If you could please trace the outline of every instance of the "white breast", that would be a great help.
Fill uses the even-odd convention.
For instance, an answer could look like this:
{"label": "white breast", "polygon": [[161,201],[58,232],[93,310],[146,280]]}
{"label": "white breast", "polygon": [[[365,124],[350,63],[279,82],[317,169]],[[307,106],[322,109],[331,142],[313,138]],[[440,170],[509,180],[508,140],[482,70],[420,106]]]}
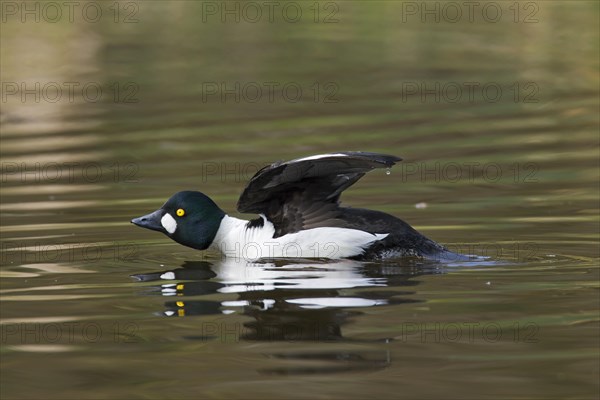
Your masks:
{"label": "white breast", "polygon": [[285,235],[277,238],[273,238],[275,230],[274,225],[261,215],[264,221],[263,227],[247,228],[248,221],[226,216],[223,219],[211,247],[218,250],[227,257],[254,260],[265,258],[326,258],[335,259],[351,257],[361,254],[368,246],[377,241],[385,238],[389,234],[373,234],[358,230],[352,229],[330,227],[316,228]]}

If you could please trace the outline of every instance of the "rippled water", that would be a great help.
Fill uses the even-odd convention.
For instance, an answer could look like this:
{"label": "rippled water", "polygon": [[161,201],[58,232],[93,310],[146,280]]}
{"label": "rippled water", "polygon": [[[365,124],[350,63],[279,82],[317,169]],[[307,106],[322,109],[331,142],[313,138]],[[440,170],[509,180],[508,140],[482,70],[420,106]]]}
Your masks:
{"label": "rippled water", "polygon": [[[40,4],[40,20],[22,19],[20,2],[4,2],[1,41],[2,86],[1,137],[2,176],[1,209],[1,398],[483,398],[597,398],[599,392],[598,309],[599,219],[598,126],[598,5],[594,2],[541,2],[489,4],[502,10],[501,18],[479,14],[453,22],[447,3],[438,3],[440,21],[421,15],[420,2],[294,2],[303,12],[300,22],[290,22],[291,14],[251,23],[238,2],[240,22],[220,17],[221,2],[171,2],[93,3],[104,11],[98,23],[75,14],[71,23],[65,14],[56,24]],[[128,220],[157,208],[176,190],[201,189],[234,216],[237,197],[255,171],[273,161],[339,150],[381,151],[405,158],[389,173],[373,171],[342,196],[345,204],[382,210],[401,217],[423,233],[458,252],[486,256],[485,261],[465,263],[401,259],[380,263],[316,260],[278,260],[251,264],[185,248],[161,235],[132,226]]]}

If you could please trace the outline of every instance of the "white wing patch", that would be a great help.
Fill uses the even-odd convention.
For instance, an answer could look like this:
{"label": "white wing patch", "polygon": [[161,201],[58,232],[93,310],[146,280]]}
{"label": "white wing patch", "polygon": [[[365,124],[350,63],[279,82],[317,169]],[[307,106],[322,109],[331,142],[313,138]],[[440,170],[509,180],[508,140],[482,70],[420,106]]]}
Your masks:
{"label": "white wing patch", "polygon": [[247,221],[231,217],[225,216],[222,221],[219,229],[211,247],[217,249],[227,257],[255,260],[263,258],[322,258],[337,259],[355,256],[360,254],[374,242],[384,239],[389,234],[374,234],[354,229],[331,227],[323,227],[306,230],[274,238],[275,229],[272,223],[264,218],[264,227],[247,228]]}
{"label": "white wing patch", "polygon": [[176,231],[177,227],[177,223],[173,217],[168,213],[166,213],[161,219],[161,224],[169,234],[173,234]]}
{"label": "white wing patch", "polygon": [[347,157],[347,155],[345,154],[335,153],[331,153],[329,154],[324,154],[311,156],[294,160],[293,160],[287,163],[299,162],[302,161],[315,160],[328,157]]}

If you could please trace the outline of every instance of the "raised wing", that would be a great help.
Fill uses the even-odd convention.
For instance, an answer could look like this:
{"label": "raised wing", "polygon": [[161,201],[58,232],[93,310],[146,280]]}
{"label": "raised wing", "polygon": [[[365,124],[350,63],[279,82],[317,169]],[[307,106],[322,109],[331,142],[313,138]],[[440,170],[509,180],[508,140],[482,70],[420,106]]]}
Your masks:
{"label": "raised wing", "polygon": [[251,180],[240,197],[237,207],[239,212],[264,214],[275,226],[277,236],[317,227],[330,226],[344,227],[348,223],[338,217],[340,209],[338,203],[340,194],[356,182],[366,173],[375,168],[389,168],[402,159],[395,156],[366,152],[341,152],[307,157],[286,162],[278,162],[259,170]]}

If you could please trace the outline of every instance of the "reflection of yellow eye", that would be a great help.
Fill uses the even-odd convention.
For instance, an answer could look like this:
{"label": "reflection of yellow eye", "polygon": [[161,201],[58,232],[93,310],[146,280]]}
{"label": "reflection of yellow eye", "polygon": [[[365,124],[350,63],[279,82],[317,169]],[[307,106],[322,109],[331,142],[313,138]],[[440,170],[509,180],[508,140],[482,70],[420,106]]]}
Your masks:
{"label": "reflection of yellow eye", "polygon": [[177,210],[176,213],[177,216],[181,217],[185,215],[185,210],[180,208],[180,209]]}

